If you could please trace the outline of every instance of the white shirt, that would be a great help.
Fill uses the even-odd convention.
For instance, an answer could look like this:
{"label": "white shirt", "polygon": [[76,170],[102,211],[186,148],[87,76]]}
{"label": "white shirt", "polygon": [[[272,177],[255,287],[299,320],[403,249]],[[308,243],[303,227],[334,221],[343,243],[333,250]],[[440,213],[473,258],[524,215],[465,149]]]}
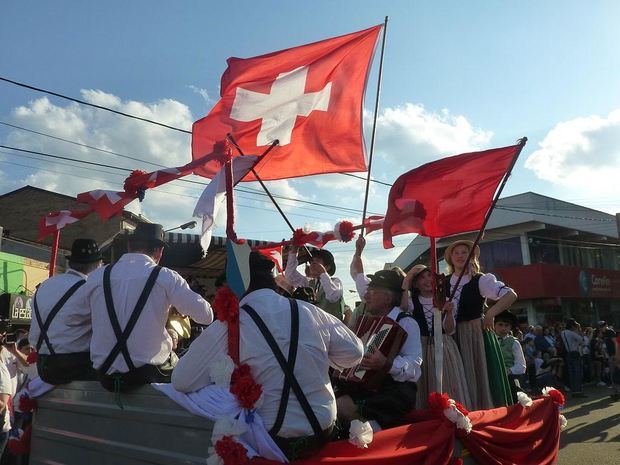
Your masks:
{"label": "white shirt", "polygon": [[[300,286],[309,287],[307,286],[313,287],[316,280],[307,277],[303,275],[297,270],[298,263],[296,253],[290,252],[287,259],[287,264],[284,273],[285,277],[290,284],[296,287]],[[333,303],[339,300],[343,294],[343,285],[339,278],[330,276],[328,273],[322,273],[319,277],[320,284],[325,294],[326,300]]]}
{"label": "white shirt", "polygon": [[355,275],[351,274],[352,277],[355,283],[356,289],[361,300],[364,301],[364,298],[367,291],[370,280],[364,273],[358,273]]}
{"label": "white shirt", "polygon": [[[514,339],[512,346],[512,351],[514,359],[513,367],[509,367],[510,374],[515,375],[520,375],[526,373],[526,363],[523,351],[521,345],[518,340]],[[504,340],[505,338],[499,338]]]}
{"label": "white shirt", "polygon": [[[0,394],[7,394],[14,397],[15,393],[12,390],[12,384],[10,375],[4,363],[0,363]],[[2,430],[3,434],[11,430],[10,418],[10,412],[7,406],[2,413],[3,421]]]}
{"label": "white shirt", "polygon": [[10,380],[11,391],[8,393],[12,396],[16,395],[18,385],[19,363],[17,357],[10,352],[4,347],[0,347],[0,364],[5,367],[9,376]]}
{"label": "white shirt", "polygon": [[[199,295],[191,290],[185,280],[175,271],[162,267],[152,291],[136,324],[127,342],[132,361],[137,368],[146,364],[160,365],[167,361],[172,349],[172,340],[165,327],[170,306],[175,306],[179,313],[190,317],[199,324],[210,324],[214,318],[210,305]],[[156,265],[150,256],[137,253],[125,253],[113,267],[110,278],[111,284],[112,298],[121,329],[125,328],[149,276]],[[100,268],[91,274],[87,282],[80,291],[80,295],[84,300],[84,305],[90,308],[93,328],[92,340],[90,345],[91,359],[95,368],[99,368],[104,362],[117,342],[106,308],[103,287],[103,275],[105,268]],[[129,370],[123,356],[119,354],[108,370],[108,374],[119,372],[124,373]]]}
{"label": "white shirt", "polygon": [[[427,327],[429,328],[430,336],[433,337],[434,318],[433,309],[434,308],[433,301],[433,297],[424,297],[420,295],[418,299],[423,308],[424,315],[427,323]],[[445,331],[445,323],[447,315],[442,316],[442,325]],[[413,303],[411,299],[409,299],[409,309],[413,311]],[[456,323],[454,311],[452,317]],[[454,329],[449,335],[456,333]]]}
{"label": "white shirt", "polygon": [[561,339],[564,344],[567,351],[578,351],[582,356],[583,337],[576,332],[571,330],[563,330],[561,333]]}
{"label": "white shirt", "polygon": [[[88,307],[78,295],[85,285],[81,286],[69,299],[53,320],[47,332],[48,337],[55,352],[60,354],[89,352],[92,329],[90,311]],[[52,309],[70,287],[80,280],[86,280],[87,276],[70,268],[65,273],[49,278],[41,284],[36,292],[35,296],[43,323]],[[40,333],[40,329],[33,310],[33,316],[28,337],[30,344],[36,348]],[[44,354],[51,354],[44,340],[38,352]]]}
{"label": "white shirt", "polygon": [[[513,290],[500,281],[491,273],[487,273],[480,276],[478,283],[479,291],[482,297],[493,300],[497,300]],[[455,293],[453,301],[457,310],[454,317],[458,316],[458,311],[460,298],[463,288],[463,286],[470,282],[471,276],[468,274],[463,276]],[[458,279],[458,275],[455,273],[451,276],[450,283],[450,292],[453,292],[453,289]]]}
{"label": "white shirt", "polygon": [[[363,353],[362,342],[341,321],[311,304],[298,300],[300,333],[294,373],[308,400],[322,428],[328,428],[336,419],[336,404],[328,373],[329,365],[340,370],[360,363]],[[277,416],[284,379],[284,373],[255,323],[245,311],[240,310],[240,362],[249,364],[255,381],[263,386],[263,402],[257,409],[269,431]],[[216,321],[203,332],[191,345],[188,351],[179,361],[173,372],[172,383],[175,389],[184,392],[194,391],[212,383],[210,372],[214,363],[227,354],[227,323]],[[289,300],[268,289],[259,289],[248,294],[240,302],[240,306],[248,304],[255,310],[272,333],[284,355],[288,357],[291,321]],[[279,436],[294,437],[313,434],[312,429],[295,395],[291,390],[287,411]]]}
{"label": "white shirt", "polygon": [[[417,323],[413,317],[404,317],[398,323],[408,334],[407,338],[400,351],[393,361],[392,366],[389,372],[395,381],[404,382],[415,382],[421,377],[422,352],[420,331]],[[386,316],[395,321],[402,310],[398,307],[394,307]]]}

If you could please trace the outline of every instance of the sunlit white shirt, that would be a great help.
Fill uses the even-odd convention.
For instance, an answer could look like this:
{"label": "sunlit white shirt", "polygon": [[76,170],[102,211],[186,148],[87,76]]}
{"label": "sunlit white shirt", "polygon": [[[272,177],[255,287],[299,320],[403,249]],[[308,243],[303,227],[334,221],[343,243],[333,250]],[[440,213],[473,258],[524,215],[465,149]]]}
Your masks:
{"label": "sunlit white shirt", "polygon": [[[336,404],[328,373],[329,365],[340,370],[360,363],[363,349],[361,341],[341,321],[311,304],[297,300],[299,308],[299,343],[294,373],[323,429],[329,427],[336,419]],[[250,364],[254,380],[263,387],[263,401],[258,410],[268,430],[272,427],[277,415],[285,375],[258,328],[247,312],[240,310],[240,362]],[[191,345],[188,351],[180,360],[173,373],[172,382],[176,389],[183,392],[192,392],[212,383],[210,375],[214,363],[227,354],[227,324],[215,320]],[[276,340],[285,357],[288,357],[291,325],[289,300],[268,289],[260,289],[250,293],[241,300],[240,305],[248,304],[258,313]],[[291,391],[286,415],[279,436],[286,437],[306,436],[312,434],[312,429],[296,397]]]}
{"label": "sunlit white shirt", "polygon": [[[46,333],[56,354],[89,352],[92,332],[90,309],[84,302],[80,295],[85,283],[69,298],[61,310],[57,314]],[[86,280],[88,276],[70,268],[65,273],[51,277],[42,283],[36,292],[35,297],[41,316],[42,321],[45,322],[51,310],[71,286],[81,280]],[[40,334],[40,329],[33,310],[32,318],[28,340],[32,346],[36,347]],[[51,354],[44,340],[38,353],[45,354]]]}
{"label": "sunlit white shirt", "polygon": [[[302,286],[307,287],[313,287],[317,280],[302,275],[297,269],[298,263],[296,253],[290,252],[287,259],[287,264],[284,273],[286,280],[292,285],[296,287]],[[319,278],[319,282],[325,293],[326,300],[330,302],[336,302],[343,296],[343,285],[339,278],[330,276],[328,273],[322,273]]]}
{"label": "sunlit white shirt", "polygon": [[[214,318],[210,305],[198,294],[192,291],[185,280],[177,272],[163,267],[160,272],[152,291],[127,343],[132,361],[137,368],[146,364],[161,365],[168,359],[172,348],[172,340],[165,327],[170,306],[174,306],[180,314],[189,316],[199,324],[210,324]],[[127,253],[122,256],[112,269],[111,276],[111,288],[115,311],[122,329],[124,329],[152,271],[156,265],[149,256],[137,253]],[[93,332],[90,350],[94,368],[100,368],[117,342],[106,308],[103,287],[103,267],[91,274],[80,295],[84,298],[84,305],[90,308],[93,328]],[[127,372],[129,369],[122,355],[118,354],[107,373]]]}
{"label": "sunlit white shirt", "polygon": [[[415,382],[421,377],[422,354],[421,339],[419,326],[413,317],[404,317],[398,323],[407,333],[407,338],[398,355],[394,358],[392,366],[389,372],[395,381],[404,382]],[[395,321],[402,311],[399,307],[395,307],[386,315]]]}

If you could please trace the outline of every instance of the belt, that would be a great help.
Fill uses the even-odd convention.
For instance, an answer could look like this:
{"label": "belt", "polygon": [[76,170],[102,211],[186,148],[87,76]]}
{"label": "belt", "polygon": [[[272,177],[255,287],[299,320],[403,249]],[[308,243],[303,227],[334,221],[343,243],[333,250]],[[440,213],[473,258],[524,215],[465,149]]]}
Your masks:
{"label": "belt", "polygon": [[303,459],[312,456],[328,443],[332,436],[334,426],[333,424],[322,431],[320,435],[314,435],[299,437],[293,437],[287,438],[279,436],[272,436],[273,440],[287,457],[290,460]]}

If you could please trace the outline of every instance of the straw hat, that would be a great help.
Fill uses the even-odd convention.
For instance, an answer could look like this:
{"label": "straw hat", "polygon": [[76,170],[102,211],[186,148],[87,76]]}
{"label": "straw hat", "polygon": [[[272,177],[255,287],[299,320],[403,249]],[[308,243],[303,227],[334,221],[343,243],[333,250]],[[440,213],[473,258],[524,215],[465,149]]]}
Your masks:
{"label": "straw hat", "polygon": [[[459,241],[452,242],[446,249],[444,253],[444,259],[448,264],[453,265],[451,259],[452,252],[454,248],[460,245],[465,245],[470,251],[473,246],[475,242],[468,240],[457,240]],[[480,255],[480,249],[478,245],[476,245],[473,258],[478,259]]]}
{"label": "straw hat", "polygon": [[418,264],[414,266],[413,266],[410,271],[412,277],[412,281],[414,281],[417,277],[419,275],[426,270],[430,270],[426,265],[422,264]]}

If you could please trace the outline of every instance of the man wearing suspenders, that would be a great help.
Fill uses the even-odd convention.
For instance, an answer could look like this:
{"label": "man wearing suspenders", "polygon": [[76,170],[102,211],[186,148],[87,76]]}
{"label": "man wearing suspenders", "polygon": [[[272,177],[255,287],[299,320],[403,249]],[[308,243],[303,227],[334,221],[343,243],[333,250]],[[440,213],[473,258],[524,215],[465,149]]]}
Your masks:
{"label": "man wearing suspenders", "polygon": [[304,276],[296,269],[298,265],[297,254],[297,248],[293,247],[288,255],[286,267],[284,274],[287,281],[295,287],[313,287],[317,306],[342,321],[344,314],[343,285],[339,278],[333,276],[336,270],[334,258],[330,252],[324,249],[318,250],[313,252],[311,261],[308,268],[309,272],[309,277]]}
{"label": "man wearing suspenders", "polygon": [[172,340],[166,329],[169,309],[173,305],[180,314],[188,316],[200,324],[210,324],[214,318],[211,307],[202,297],[191,290],[185,280],[177,272],[157,265],[161,258],[164,245],[162,225],[156,224],[140,223],[128,238],[128,251],[118,261],[95,272],[84,287],[84,294],[92,316],[93,328],[91,355],[94,367],[104,388],[117,392],[153,382],[169,382],[176,358],[171,358]]}
{"label": "man wearing suspenders", "polygon": [[79,295],[89,274],[101,266],[101,256],[97,243],[91,239],[76,239],[72,245],[71,255],[68,257],[69,267],[65,273],[49,278],[38,287],[33,299],[33,316],[28,339],[38,353],[37,369],[42,380],[51,384],[64,384],[76,380],[96,380],[90,358],[90,343],[92,331],[90,311]]}
{"label": "man wearing suspenders", "polygon": [[[330,438],[336,417],[336,404],[328,373],[329,365],[342,369],[353,366],[361,360],[363,347],[360,340],[338,319],[307,302],[287,298],[276,293],[276,285],[272,272],[275,263],[259,253],[253,251],[250,255],[250,285],[240,303],[239,323],[240,327],[240,363],[250,365],[255,382],[263,386],[263,402],[257,409],[272,437],[289,459],[306,457],[319,450]],[[228,324],[216,321],[194,341],[185,355],[179,362],[173,374],[172,382],[177,391],[192,392],[212,383],[211,372],[215,363],[227,354]]]}
{"label": "man wearing suspenders", "polygon": [[339,420],[345,425],[355,419],[370,421],[374,430],[398,425],[406,413],[414,409],[417,391],[416,383],[421,374],[422,352],[419,326],[413,317],[400,309],[403,277],[396,270],[381,270],[369,276],[370,280],[364,299],[366,303],[366,313],[377,316],[386,316],[397,322],[407,333],[407,337],[400,351],[393,361],[388,360],[379,350],[371,355],[365,355],[361,365],[370,370],[389,370],[378,392],[367,391],[346,385],[343,387],[346,394],[339,396],[337,400]]}

